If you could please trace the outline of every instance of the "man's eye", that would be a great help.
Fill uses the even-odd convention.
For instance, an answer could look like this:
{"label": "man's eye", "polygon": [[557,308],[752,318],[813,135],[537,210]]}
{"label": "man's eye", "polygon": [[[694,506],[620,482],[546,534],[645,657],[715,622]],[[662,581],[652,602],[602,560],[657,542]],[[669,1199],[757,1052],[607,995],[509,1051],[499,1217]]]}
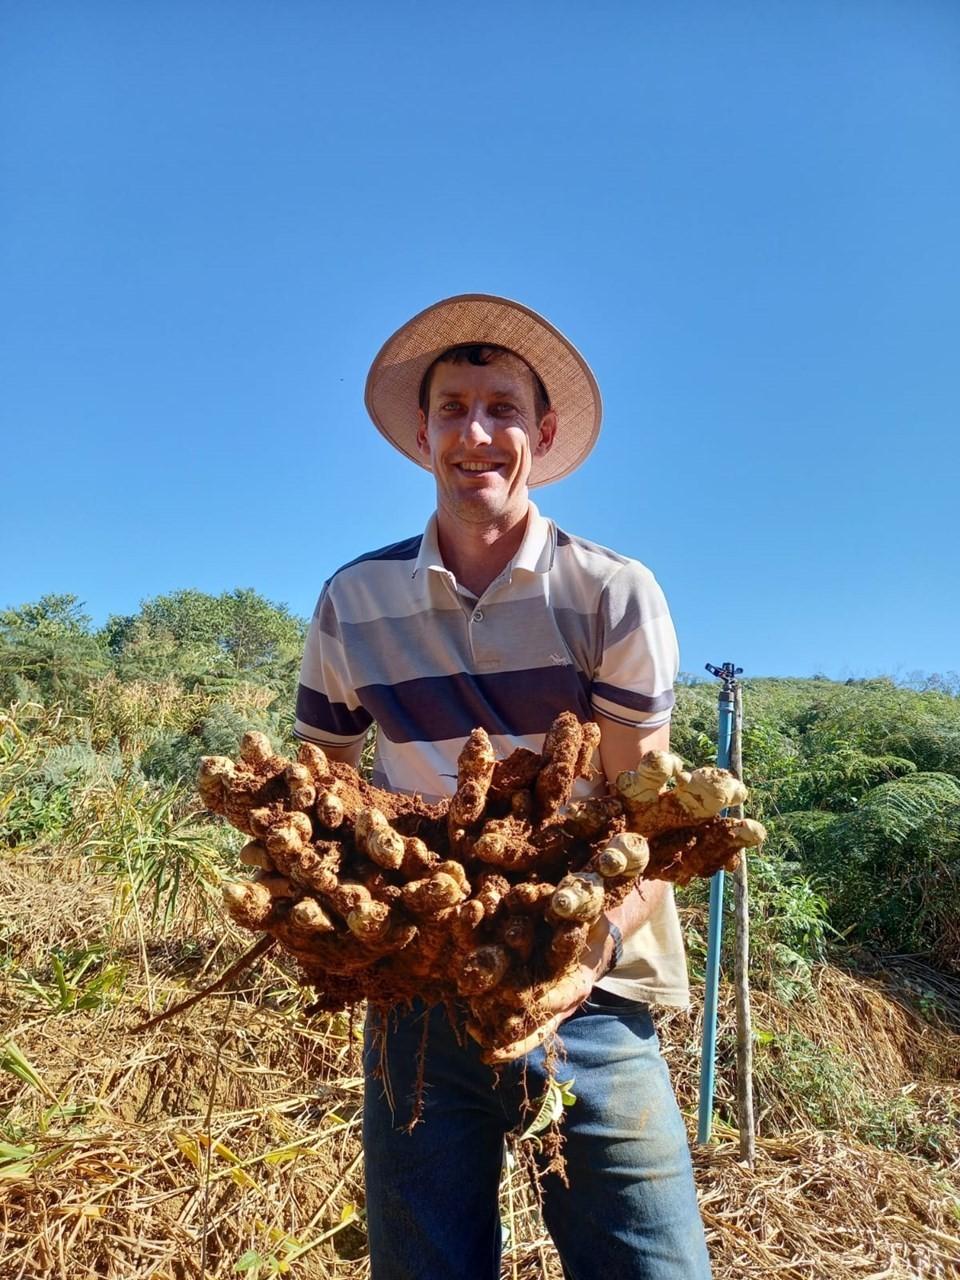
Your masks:
{"label": "man's eye", "polygon": [[448,401],[440,404],[440,410],[444,412],[455,411],[461,408],[459,402],[453,401]]}
{"label": "man's eye", "polygon": [[515,411],[515,406],[509,402],[499,402],[493,406],[493,410],[498,414],[503,415],[511,413]]}

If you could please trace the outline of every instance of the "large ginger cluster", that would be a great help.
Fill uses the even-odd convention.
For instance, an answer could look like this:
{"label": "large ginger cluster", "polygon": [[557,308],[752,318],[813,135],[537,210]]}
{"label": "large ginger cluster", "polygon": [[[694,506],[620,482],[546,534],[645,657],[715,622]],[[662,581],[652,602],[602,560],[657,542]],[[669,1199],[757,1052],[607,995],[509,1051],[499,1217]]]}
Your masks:
{"label": "large ginger cluster", "polygon": [[419,996],[429,1002],[465,1002],[475,1031],[490,1048],[513,1043],[540,1023],[539,1006],[544,993],[575,966],[600,913],[620,903],[640,877],[685,881],[735,864],[739,849],[764,838],[759,823],[717,816],[745,797],[741,783],[720,769],[685,771],[678,756],[651,751],[605,795],[570,803],[576,778],[590,777],[600,729],[566,711],[555,720],[539,754],[522,748],[498,762],[485,730],[474,729],[459,756],[456,794],[438,805],[381,791],[310,743],[301,745],[296,763],[274,754],[266,735],[250,732],[242,740],[239,762],[208,756],[202,761],[198,787],[206,805],[252,838],[239,856],[254,872],[252,879],[223,885],[225,905],[234,920],[250,930],[272,934],[296,959],[326,1009],[341,1008],[365,998],[382,1007]]}

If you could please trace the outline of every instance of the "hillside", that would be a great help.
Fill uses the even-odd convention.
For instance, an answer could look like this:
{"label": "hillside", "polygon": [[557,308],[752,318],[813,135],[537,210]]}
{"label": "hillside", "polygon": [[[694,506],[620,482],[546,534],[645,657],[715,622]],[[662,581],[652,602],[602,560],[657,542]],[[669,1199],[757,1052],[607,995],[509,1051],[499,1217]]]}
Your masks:
{"label": "hillside", "polygon": [[[281,746],[288,738],[303,623],[250,591],[217,597],[184,591],[146,602],[137,615],[94,629],[72,597],[53,597],[0,614],[0,1159],[0,1251],[9,1277],[361,1276],[365,1273],[356,1026],[344,1018],[308,1017],[306,998],[281,962],[269,959],[242,977],[238,987],[144,1033],[131,1028],[226,968],[248,945],[218,914],[216,885],[235,863],[236,835],[201,812],[190,779],[200,754],[233,751],[245,727],[263,728]],[[736,1156],[732,1003],[723,991],[715,1145],[694,1155],[716,1276],[949,1276],[960,1266],[960,850],[960,698],[948,679],[909,689],[886,679],[848,684],[799,679],[745,681],[744,766],[753,813],[767,823],[771,839],[750,862],[758,1162],[751,1171]],[[504,1183],[505,1276],[559,1275],[522,1176],[522,1151]],[[716,687],[693,682],[678,689],[674,744],[692,765],[712,759]],[[661,1034],[685,1113],[695,1115],[699,1029],[695,1015],[661,1018]],[[705,889],[692,885],[681,902],[695,978],[703,965]]]}

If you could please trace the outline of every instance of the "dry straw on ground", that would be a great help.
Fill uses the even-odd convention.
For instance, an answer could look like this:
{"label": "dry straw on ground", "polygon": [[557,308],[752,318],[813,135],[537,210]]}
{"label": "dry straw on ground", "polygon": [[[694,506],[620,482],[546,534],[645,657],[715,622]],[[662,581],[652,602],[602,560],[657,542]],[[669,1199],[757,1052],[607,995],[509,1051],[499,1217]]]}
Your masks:
{"label": "dry straw on ground", "polygon": [[[102,1008],[55,1012],[23,975],[39,969],[51,939],[109,934],[106,915],[95,928],[96,902],[110,906],[91,881],[85,897],[69,885],[59,900],[49,892],[49,867],[0,864],[0,915],[17,923],[6,935],[11,958],[0,978],[0,1112],[6,1149],[0,1149],[0,1276],[5,1280],[62,1277],[66,1280],[222,1280],[286,1274],[306,1280],[367,1276],[359,1137],[361,1086],[357,1033],[346,1017],[306,1020],[302,996],[276,959],[268,956],[237,993],[211,998],[144,1035],[129,1034],[147,1002],[146,957],[153,1000],[171,1004],[201,974],[218,972],[234,954],[192,937],[134,940],[109,952],[125,974],[125,986],[105,992]],[[715,1145],[694,1155],[697,1180],[717,1280],[743,1277],[940,1278],[960,1274],[960,1150],[944,1151],[937,1160],[878,1149],[844,1132],[818,1133],[772,1078],[758,1098],[762,1130],[753,1171],[738,1162],[734,1132],[720,1123]],[[931,1027],[877,980],[857,979],[825,967],[819,974],[821,1001],[784,1006],[758,997],[757,1026],[857,1051],[865,1085],[892,1097],[907,1090],[930,1106],[956,1106],[957,1034]],[[519,1170],[513,1167],[503,1188],[506,1278],[559,1277],[559,1268]],[[680,1097],[689,1115],[695,1102],[697,1026],[680,1014],[664,1021],[662,1031]],[[722,1110],[733,1091],[728,1069],[722,1062],[718,1089]],[[723,1004],[720,1045],[730,1038],[731,1004]],[[92,913],[78,931],[79,910]]]}

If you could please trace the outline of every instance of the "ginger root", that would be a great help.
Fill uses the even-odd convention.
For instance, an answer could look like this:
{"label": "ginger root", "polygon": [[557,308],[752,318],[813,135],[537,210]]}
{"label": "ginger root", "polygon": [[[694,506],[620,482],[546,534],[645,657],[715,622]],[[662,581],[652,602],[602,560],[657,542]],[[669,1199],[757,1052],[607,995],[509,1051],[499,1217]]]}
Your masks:
{"label": "ginger root", "polygon": [[238,761],[208,756],[201,764],[197,787],[206,805],[251,837],[239,856],[253,878],[222,885],[225,909],[242,928],[272,933],[301,967],[304,982],[316,986],[320,1007],[336,1010],[363,998],[382,1009],[420,995],[429,1003],[465,1002],[472,1030],[491,1048],[509,1043],[539,1025],[543,998],[578,963],[594,921],[621,901],[640,876],[682,882],[735,864],[740,849],[763,840],[761,824],[720,815],[744,799],[744,787],[731,775],[712,767],[686,771],[680,758],[666,752],[649,752],[605,793],[571,804],[576,778],[590,776],[600,730],[564,711],[546,734],[542,754],[520,749],[498,762],[483,728],[470,733],[459,759],[455,792],[448,802],[435,805],[377,790],[348,766],[332,761],[317,744],[303,743],[294,763],[276,754],[265,734],[244,734]]}
{"label": "ginger root", "polygon": [[449,806],[449,821],[453,827],[467,827],[478,821],[483,814],[496,760],[488,735],[481,727],[471,732],[458,760],[458,784]]}

